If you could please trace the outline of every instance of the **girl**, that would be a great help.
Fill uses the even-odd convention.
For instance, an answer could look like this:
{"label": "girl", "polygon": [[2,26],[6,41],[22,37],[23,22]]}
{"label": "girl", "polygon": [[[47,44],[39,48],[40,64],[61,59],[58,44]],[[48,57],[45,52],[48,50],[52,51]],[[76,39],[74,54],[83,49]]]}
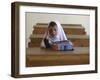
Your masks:
{"label": "girl", "polygon": [[[43,48],[49,48],[54,46],[54,48],[56,49],[56,46],[53,45],[54,42],[58,42],[58,41],[60,42],[60,41],[67,41],[68,40],[62,27],[61,24],[58,21],[52,21],[48,25],[47,31],[45,33],[44,37],[41,43],[41,47],[43,47]],[[72,42],[71,45],[72,45]],[[53,46],[52,45],[53,45]]]}

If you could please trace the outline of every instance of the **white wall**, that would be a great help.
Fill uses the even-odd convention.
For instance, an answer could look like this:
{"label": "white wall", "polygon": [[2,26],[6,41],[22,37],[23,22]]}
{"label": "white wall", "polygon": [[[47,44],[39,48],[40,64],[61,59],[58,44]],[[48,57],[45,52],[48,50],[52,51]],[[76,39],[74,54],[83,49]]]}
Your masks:
{"label": "white wall", "polygon": [[33,26],[37,24],[35,23],[47,23],[54,20],[58,20],[60,23],[65,24],[82,24],[82,25],[85,29],[87,33],[88,36],[89,34],[89,16],[87,15],[76,15],[72,14],[74,15],[66,14],[67,15],[63,14],[54,14],[40,13],[31,13],[27,12],[25,18],[26,16],[26,46],[28,46],[28,42],[30,41],[29,38],[32,33],[33,30]]}

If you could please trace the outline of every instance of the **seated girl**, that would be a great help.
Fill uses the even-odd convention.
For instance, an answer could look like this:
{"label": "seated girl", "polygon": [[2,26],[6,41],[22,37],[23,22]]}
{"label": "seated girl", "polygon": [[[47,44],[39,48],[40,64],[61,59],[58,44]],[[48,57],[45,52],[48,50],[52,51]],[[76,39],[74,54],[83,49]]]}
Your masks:
{"label": "seated girl", "polygon": [[[46,31],[43,39],[41,43],[41,47],[44,48],[51,48],[55,50],[62,50],[60,49],[61,47],[58,49],[58,45],[55,43],[68,42],[69,42],[72,47],[74,45],[68,40],[62,27],[60,23],[56,21],[51,21],[48,25],[47,31]],[[74,48],[70,49],[73,50],[73,49]],[[64,49],[63,48],[63,50],[64,50]]]}

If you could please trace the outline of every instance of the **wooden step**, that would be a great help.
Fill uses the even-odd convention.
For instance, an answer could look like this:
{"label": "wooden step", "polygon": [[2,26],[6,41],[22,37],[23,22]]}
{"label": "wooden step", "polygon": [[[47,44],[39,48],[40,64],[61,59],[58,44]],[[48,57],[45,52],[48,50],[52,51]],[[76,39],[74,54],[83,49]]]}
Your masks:
{"label": "wooden step", "polygon": [[[71,40],[74,46],[77,47],[88,47],[89,45],[89,36],[83,35],[69,35],[67,36],[69,40]],[[31,40],[28,44],[29,47],[39,47],[43,38],[43,37],[42,33],[41,35],[36,34],[35,36],[35,34],[30,36],[30,40]]]}
{"label": "wooden step", "polygon": [[38,47],[33,47],[35,48],[27,48],[26,51],[26,66],[28,67],[43,66],[47,66],[62,65],[70,65],[85,64],[89,64],[89,48],[87,47],[76,47],[75,46],[74,51],[54,51],[50,49],[42,49]]}
{"label": "wooden step", "polygon": [[[86,34],[84,27],[83,28],[81,24],[62,24],[62,28],[63,27],[66,34],[75,34],[73,35],[78,34],[82,34],[80,35]],[[47,28],[48,24],[46,23],[37,23],[34,27],[33,25],[34,29],[33,34],[44,34]]]}
{"label": "wooden step", "polygon": [[[80,24],[61,24],[63,28],[64,27],[80,27],[81,29],[82,25]],[[47,27],[49,25],[46,23],[37,23],[36,26],[38,26],[45,27],[43,26]]]}
{"label": "wooden step", "polygon": [[[85,29],[83,27],[79,27],[75,26],[77,27],[73,26],[75,27],[66,26],[64,27],[63,28],[66,34],[72,34],[76,35],[74,34],[80,35],[78,34],[82,35],[86,34]],[[48,27],[43,26],[45,27],[41,26],[36,26],[35,28],[34,26],[33,34],[44,34],[46,32],[47,28]]]}

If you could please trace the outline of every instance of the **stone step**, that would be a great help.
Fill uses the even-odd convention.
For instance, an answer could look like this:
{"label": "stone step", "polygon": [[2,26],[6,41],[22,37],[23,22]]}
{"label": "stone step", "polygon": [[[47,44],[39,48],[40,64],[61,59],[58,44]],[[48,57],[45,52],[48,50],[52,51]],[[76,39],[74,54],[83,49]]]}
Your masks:
{"label": "stone step", "polygon": [[63,65],[72,65],[85,64],[89,64],[89,48],[87,47],[76,47],[75,46],[74,51],[54,51],[50,49],[42,49],[38,47],[33,47],[35,48],[27,48],[26,51],[26,66],[28,67],[43,66],[48,66]]}
{"label": "stone step", "polygon": [[[63,28],[65,33],[67,34],[71,34],[75,35],[75,34],[79,35],[83,35],[86,34],[85,29],[83,27],[77,26],[64,26]],[[42,25],[40,26],[41,25],[37,26],[37,25],[34,27],[33,34],[44,34],[46,32],[47,28],[47,27]]]}
{"label": "stone step", "polygon": [[[89,45],[89,36],[83,35],[69,35],[67,36],[69,40],[71,40],[74,46],[77,47],[88,47]],[[43,38],[43,35],[41,34],[33,34],[35,35],[31,35],[30,38],[30,42],[28,44],[29,47],[39,47]]]}

